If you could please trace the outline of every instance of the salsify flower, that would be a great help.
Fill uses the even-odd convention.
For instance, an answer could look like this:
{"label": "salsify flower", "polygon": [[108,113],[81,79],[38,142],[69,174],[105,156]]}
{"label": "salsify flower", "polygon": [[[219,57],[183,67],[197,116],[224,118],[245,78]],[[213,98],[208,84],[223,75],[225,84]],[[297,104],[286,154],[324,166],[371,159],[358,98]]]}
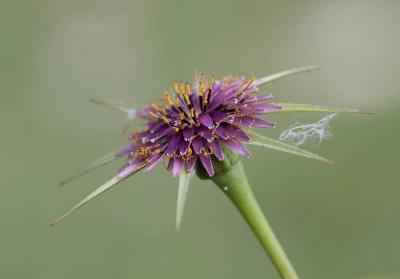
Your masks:
{"label": "salsify flower", "polygon": [[261,86],[281,78],[298,73],[311,71],[319,68],[311,66],[282,72],[262,78],[229,76],[218,80],[213,76],[198,75],[193,84],[181,81],[173,83],[171,91],[164,91],[163,101],[151,104],[145,108],[133,109],[100,100],[92,101],[126,113],[129,121],[135,118],[143,118],[146,122],[144,128],[131,134],[128,145],[117,150],[92,163],[83,171],[63,182],[65,183],[82,174],[121,157],[127,158],[127,162],[119,169],[117,175],[88,196],[52,224],[55,224],[75,210],[103,192],[140,170],[147,172],[163,162],[172,175],[180,177],[179,185],[176,226],[179,230],[189,183],[195,169],[205,170],[205,176],[217,183],[225,179],[220,177],[213,178],[216,174],[216,166],[225,161],[227,155],[232,154],[248,157],[252,154],[245,145],[255,145],[277,150],[330,163],[330,161],[318,155],[299,148],[258,134],[253,129],[274,128],[276,124],[259,116],[280,112],[345,112],[366,113],[368,112],[353,109],[333,108],[322,106],[272,102],[272,95],[260,92]]}
{"label": "salsify flower", "polygon": [[222,145],[243,156],[249,157],[251,153],[242,143],[251,141],[250,137],[244,132],[242,128],[273,128],[275,124],[255,116],[279,110],[283,107],[267,102],[272,98],[272,94],[256,94],[258,90],[256,78],[247,79],[240,77],[227,77],[219,81],[210,76],[208,80],[202,74],[193,87],[182,81],[173,85],[174,97],[170,96],[169,92],[165,92],[165,105],[153,103],[147,108],[140,110],[140,115],[148,120],[146,128],[129,136],[132,144],[119,152],[128,155],[129,161],[121,170],[119,174],[121,178],[142,167],[147,171],[152,169],[164,159],[168,161],[167,168],[174,176],[178,176],[184,167],[188,173],[193,170],[197,162],[202,165],[210,177],[215,174],[211,158],[213,156],[220,161],[224,159]]}

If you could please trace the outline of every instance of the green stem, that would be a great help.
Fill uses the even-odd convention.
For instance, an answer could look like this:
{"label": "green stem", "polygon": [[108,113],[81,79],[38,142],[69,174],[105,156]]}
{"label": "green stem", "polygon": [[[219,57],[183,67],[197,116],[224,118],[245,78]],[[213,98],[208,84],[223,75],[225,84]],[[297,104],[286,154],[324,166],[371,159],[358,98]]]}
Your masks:
{"label": "green stem", "polygon": [[230,199],[238,209],[257,237],[283,279],[298,279],[298,275],[296,273],[273,231],[266,219],[248,183],[241,161],[237,161],[228,167],[219,172],[211,178],[223,191]]}

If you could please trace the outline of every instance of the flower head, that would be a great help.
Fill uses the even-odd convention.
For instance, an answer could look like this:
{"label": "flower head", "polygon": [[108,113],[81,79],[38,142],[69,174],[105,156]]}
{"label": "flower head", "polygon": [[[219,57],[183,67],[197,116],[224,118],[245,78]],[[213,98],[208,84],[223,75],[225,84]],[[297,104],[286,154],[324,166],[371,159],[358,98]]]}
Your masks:
{"label": "flower head", "polygon": [[178,176],[184,167],[189,173],[197,163],[202,165],[210,177],[215,174],[211,158],[213,156],[218,160],[224,160],[223,146],[243,156],[250,156],[250,152],[242,143],[252,141],[243,128],[274,128],[275,124],[257,117],[258,115],[280,110],[281,106],[269,103],[272,98],[272,94],[258,94],[258,80],[254,78],[235,77],[231,76],[216,81],[213,76],[207,78],[202,74],[192,87],[188,82],[173,83],[173,93],[165,91],[164,96],[165,100],[161,103],[153,103],[146,108],[141,110],[139,115],[146,118],[148,122],[144,130],[133,133],[130,137],[131,145],[122,151],[129,157],[128,162],[118,174],[122,177],[143,167],[147,171],[152,169],[163,160],[168,161],[167,168],[174,176]]}
{"label": "flower head", "polygon": [[119,169],[118,174],[89,195],[53,223],[56,224],[69,214],[108,189],[140,170],[149,171],[162,162],[166,162],[166,168],[175,176],[180,176],[178,196],[177,219],[177,228],[179,227],[190,179],[196,166],[203,166],[209,178],[215,175],[213,163],[224,160],[225,150],[247,157],[251,155],[245,144],[259,146],[326,162],[332,162],[320,156],[294,146],[255,133],[251,128],[275,128],[275,123],[260,118],[260,115],[278,112],[340,112],[369,113],[361,110],[288,103],[272,103],[272,95],[259,92],[259,87],[281,78],[295,74],[318,69],[317,67],[311,66],[285,71],[258,79],[254,77],[249,78],[229,76],[217,81],[213,76],[200,75],[192,85],[187,82],[174,82],[171,92],[164,91],[164,101],[157,103],[152,103],[145,108],[137,109],[128,108],[105,101],[91,100],[97,103],[121,111],[126,114],[129,121],[139,117],[146,119],[145,128],[135,132],[129,136],[130,144],[93,162],[85,169],[61,183],[64,184],[81,175],[91,170],[121,157],[127,157],[127,162]]}

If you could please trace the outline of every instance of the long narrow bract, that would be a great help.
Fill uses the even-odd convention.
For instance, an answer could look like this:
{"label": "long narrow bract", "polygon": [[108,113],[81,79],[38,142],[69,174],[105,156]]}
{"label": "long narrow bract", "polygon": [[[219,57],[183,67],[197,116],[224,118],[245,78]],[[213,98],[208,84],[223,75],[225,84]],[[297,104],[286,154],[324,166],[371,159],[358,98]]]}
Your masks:
{"label": "long narrow bract", "polygon": [[108,181],[86,197],[73,207],[65,213],[60,217],[55,220],[51,225],[54,225],[58,223],[63,219],[69,215],[74,211],[81,207],[96,197],[104,192],[117,184],[122,181],[118,177],[114,177]]}
{"label": "long narrow bract", "polygon": [[322,69],[318,66],[311,65],[313,66],[308,66],[291,69],[280,72],[258,79],[257,85],[260,86],[267,84],[280,79],[283,78],[300,73],[309,72]]}
{"label": "long narrow bract", "polygon": [[372,112],[364,110],[349,108],[331,107],[320,105],[303,104],[291,103],[275,102],[270,103],[281,107],[281,109],[280,110],[272,111],[270,112],[322,112],[341,113],[348,113],[369,114],[373,114]]}
{"label": "long narrow bract", "polygon": [[103,100],[94,98],[91,98],[90,101],[98,105],[106,107],[111,109],[117,111],[124,113],[126,116],[127,120],[124,126],[123,130],[123,134],[125,134],[128,130],[133,120],[138,117],[140,109],[129,108],[116,103],[117,102]]}
{"label": "long narrow bract", "polygon": [[87,167],[79,171],[73,175],[67,178],[60,182],[61,186],[66,184],[81,176],[86,174],[95,169],[99,167],[107,164],[110,163],[118,158],[116,152],[110,152],[102,157],[88,164]]}
{"label": "long narrow bract", "polygon": [[118,111],[122,112],[128,115],[129,116],[130,114],[132,119],[134,118],[133,115],[135,114],[136,110],[136,109],[126,107],[116,103],[116,102],[105,100],[94,98],[92,98],[89,100],[95,104],[102,106]]}
{"label": "long narrow bract", "polygon": [[245,143],[251,145],[260,146],[275,150],[284,152],[299,156],[308,158],[318,160],[323,162],[332,164],[333,162],[319,155],[313,153],[291,145],[272,139],[261,135],[251,130],[247,130],[246,132],[253,140]]}
{"label": "long narrow bract", "polygon": [[97,197],[114,186],[121,182],[127,178],[131,175],[137,172],[147,166],[148,165],[143,165],[133,168],[127,167],[125,171],[122,172],[105,183],[90,194],[69,210],[60,217],[51,223],[51,225],[55,225],[59,223],[66,217],[76,210],[88,203],[90,201]]}
{"label": "long narrow bract", "polygon": [[180,229],[181,224],[183,215],[184,208],[186,201],[191,179],[193,177],[194,171],[195,170],[191,170],[189,173],[184,167],[181,171],[179,178],[178,198],[177,199],[176,220],[176,231],[179,231]]}

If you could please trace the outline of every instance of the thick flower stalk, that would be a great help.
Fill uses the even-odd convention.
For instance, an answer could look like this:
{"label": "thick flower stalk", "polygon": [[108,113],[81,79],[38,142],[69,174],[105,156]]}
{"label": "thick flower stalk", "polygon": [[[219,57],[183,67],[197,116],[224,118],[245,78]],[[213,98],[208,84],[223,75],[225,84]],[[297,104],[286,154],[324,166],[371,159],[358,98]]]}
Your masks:
{"label": "thick flower stalk", "polygon": [[152,103],[146,108],[132,109],[95,99],[95,102],[126,113],[129,121],[138,117],[145,119],[145,128],[129,135],[129,144],[92,163],[87,168],[62,183],[64,183],[97,167],[121,157],[127,158],[126,162],[119,170],[116,176],[88,196],[52,224],[57,223],[72,212],[92,199],[140,170],[149,171],[164,161],[167,168],[174,176],[179,176],[179,183],[176,228],[180,227],[185,202],[190,181],[196,169],[202,178],[210,178],[225,191],[247,221],[272,259],[281,275],[286,278],[298,278],[269,227],[251,192],[238,156],[250,157],[251,153],[245,145],[256,145],[326,162],[331,162],[320,156],[294,146],[259,135],[253,129],[274,128],[276,123],[260,118],[262,115],[281,112],[306,112],[310,111],[327,112],[348,112],[367,113],[359,110],[308,105],[272,102],[272,94],[259,93],[261,86],[283,77],[317,69],[312,66],[286,71],[258,79],[254,77],[249,78],[229,76],[217,81],[213,76],[198,75],[193,85],[182,81],[173,83],[171,92],[165,91],[163,102]]}

